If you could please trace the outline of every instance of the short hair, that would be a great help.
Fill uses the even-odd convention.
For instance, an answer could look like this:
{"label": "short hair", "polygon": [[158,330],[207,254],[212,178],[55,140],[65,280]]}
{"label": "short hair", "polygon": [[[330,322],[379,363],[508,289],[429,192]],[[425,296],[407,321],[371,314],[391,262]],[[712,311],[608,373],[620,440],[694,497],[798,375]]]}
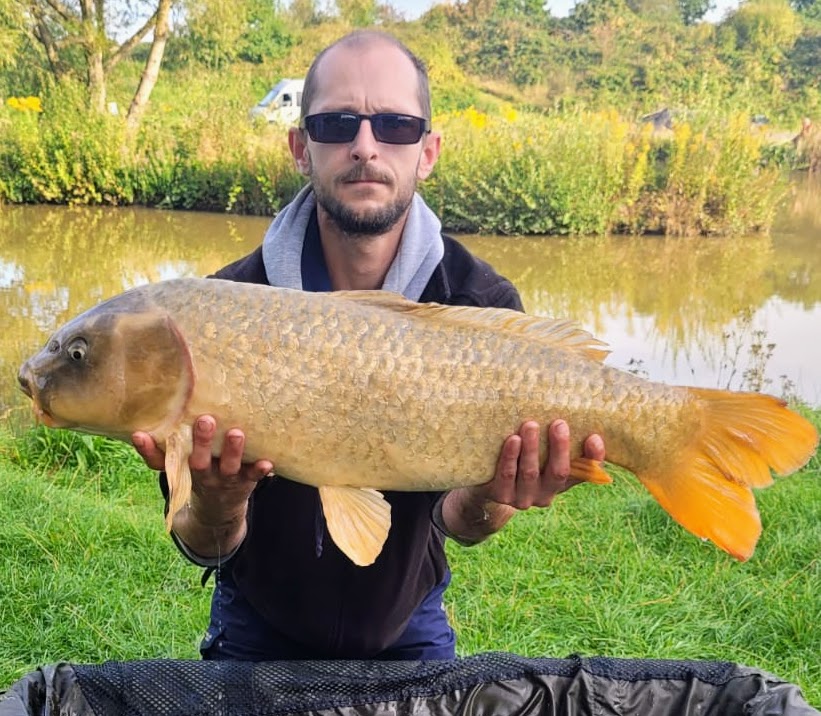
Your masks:
{"label": "short hair", "polygon": [[407,46],[391,34],[375,30],[357,30],[344,36],[321,51],[314,59],[305,78],[302,96],[301,111],[301,118],[305,117],[316,93],[317,81],[316,76],[320,62],[327,53],[332,49],[339,46],[361,46],[380,41],[384,42],[402,51],[405,56],[410,60],[417,72],[418,84],[418,95],[424,118],[430,120],[432,116],[432,111],[429,81],[426,66]]}

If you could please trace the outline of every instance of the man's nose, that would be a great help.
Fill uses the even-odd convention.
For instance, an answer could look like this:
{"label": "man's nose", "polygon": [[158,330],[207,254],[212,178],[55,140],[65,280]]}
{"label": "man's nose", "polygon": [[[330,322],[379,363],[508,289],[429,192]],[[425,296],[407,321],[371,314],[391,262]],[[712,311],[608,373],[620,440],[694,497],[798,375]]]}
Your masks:
{"label": "man's nose", "polygon": [[378,142],[373,133],[371,123],[369,119],[366,118],[361,120],[357,134],[352,141],[351,148],[351,156],[358,161],[366,161],[375,157],[378,152]]}

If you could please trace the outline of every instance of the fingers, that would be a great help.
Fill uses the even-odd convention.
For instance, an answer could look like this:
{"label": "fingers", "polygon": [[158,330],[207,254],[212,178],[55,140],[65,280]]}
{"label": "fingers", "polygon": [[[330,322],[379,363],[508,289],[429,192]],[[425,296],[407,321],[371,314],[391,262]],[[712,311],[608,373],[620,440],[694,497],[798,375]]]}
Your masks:
{"label": "fingers", "polygon": [[522,438],[518,433],[508,437],[503,444],[493,481],[488,484],[488,491],[487,498],[502,504],[512,504],[516,497],[516,485],[518,473],[519,459],[522,447]]}
{"label": "fingers", "polygon": [[605,449],[604,442],[601,436],[593,434],[587,438],[584,444],[584,454],[587,458],[601,462],[605,460]]}
{"label": "fingers", "polygon": [[165,453],[159,449],[154,440],[148,433],[142,432],[135,432],[132,436],[132,443],[138,453],[149,468],[156,471],[160,471],[164,469],[165,461]]}
{"label": "fingers", "polygon": [[242,463],[245,447],[245,434],[241,429],[233,428],[228,430],[223,439],[221,451],[218,460],[213,458],[213,442],[216,435],[216,420],[211,416],[201,416],[195,423],[193,434],[193,450],[189,460],[192,470],[223,478],[236,476],[243,480],[259,481],[262,477],[273,472],[273,464],[268,460],[261,460],[254,463]]}
{"label": "fingers", "polygon": [[[192,433],[193,444],[189,462],[193,474],[201,478],[214,477],[231,477],[236,476],[253,481],[258,481],[265,476],[273,473],[273,463],[267,459],[247,464],[242,462],[245,445],[245,435],[240,429],[230,429],[225,435],[220,456],[215,460],[212,453],[214,440],[216,436],[216,420],[211,416],[205,415],[199,417],[195,422]],[[132,436],[132,443],[149,468],[159,471],[165,468],[165,454],[157,445],[152,436],[144,432],[135,432]]]}
{"label": "fingers", "polygon": [[[518,434],[510,436],[503,445],[493,481],[484,486],[487,499],[512,506],[520,510],[535,506],[545,507],[551,504],[556,495],[579,483],[578,479],[571,477],[571,438],[568,424],[562,420],[555,420],[547,430],[548,454],[544,467],[540,470],[540,427],[535,421],[527,421],[521,427]],[[583,448],[585,457],[602,462],[605,454],[604,443],[600,435],[591,435],[586,440]]]}
{"label": "fingers", "polygon": [[543,475],[546,479],[564,483],[570,475],[570,434],[568,424],[562,420],[556,420],[548,428],[548,458]]}
{"label": "fingers", "polygon": [[210,470],[212,465],[212,444],[216,429],[216,422],[212,416],[200,416],[195,422],[192,435],[193,441],[193,445],[192,452],[189,458],[189,465],[193,471],[201,471]]}
{"label": "fingers", "polygon": [[220,474],[225,475],[235,475],[240,473],[245,443],[245,436],[243,432],[237,429],[232,429],[226,432],[219,461]]}

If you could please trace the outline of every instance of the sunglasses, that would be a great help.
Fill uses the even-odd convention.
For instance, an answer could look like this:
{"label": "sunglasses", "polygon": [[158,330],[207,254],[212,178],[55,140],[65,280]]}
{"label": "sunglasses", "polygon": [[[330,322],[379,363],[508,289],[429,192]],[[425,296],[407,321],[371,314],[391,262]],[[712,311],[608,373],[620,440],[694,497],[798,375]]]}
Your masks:
{"label": "sunglasses", "polygon": [[415,144],[421,139],[422,135],[431,131],[430,120],[410,115],[394,113],[379,113],[371,115],[358,114],[349,112],[325,112],[306,116],[300,122],[300,129],[306,129],[312,141],[331,144],[352,142],[357,135],[363,118],[369,120],[373,134],[377,141],[388,144],[405,145]]}

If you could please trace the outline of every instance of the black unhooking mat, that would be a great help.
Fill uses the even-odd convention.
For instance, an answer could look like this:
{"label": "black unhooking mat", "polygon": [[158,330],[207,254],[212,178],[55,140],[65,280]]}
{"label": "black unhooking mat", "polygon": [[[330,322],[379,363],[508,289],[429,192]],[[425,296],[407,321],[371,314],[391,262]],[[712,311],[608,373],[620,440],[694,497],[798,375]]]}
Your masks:
{"label": "black unhooking mat", "polygon": [[109,662],[98,665],[58,664],[44,667],[17,681],[0,700],[0,716],[69,716],[281,716],[293,714],[332,716],[404,716],[414,714],[437,716],[549,716],[674,715],[725,716],[821,716],[804,701],[798,688],[766,672],[726,662],[645,660],[571,657],[566,659],[528,658],[493,652],[447,662],[315,661],[253,663],[249,662],[157,661]]}

